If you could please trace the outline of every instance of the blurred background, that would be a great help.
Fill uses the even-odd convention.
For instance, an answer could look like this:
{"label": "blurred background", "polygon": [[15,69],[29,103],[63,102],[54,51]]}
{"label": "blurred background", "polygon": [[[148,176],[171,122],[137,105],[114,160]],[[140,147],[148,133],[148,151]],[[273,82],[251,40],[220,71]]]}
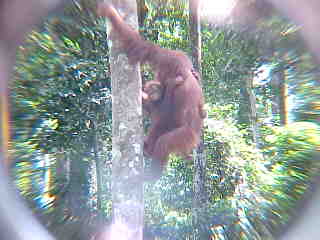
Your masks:
{"label": "blurred background", "polygon": [[[318,175],[320,164],[316,157],[320,147],[320,109],[319,66],[301,38],[301,25],[284,17],[268,3],[261,0],[203,1],[201,7],[201,52],[202,58],[198,59],[208,116],[205,120],[203,138],[201,167],[185,163],[180,157],[172,156],[164,175],[157,183],[144,184],[144,240],[212,239],[216,240],[259,239],[267,240],[276,238],[297,213],[296,206],[307,197],[314,179]],[[59,13],[52,14],[41,24],[35,27],[18,50],[13,79],[10,83],[11,126],[12,136],[9,149],[11,159],[10,173],[13,177],[15,185],[39,221],[59,240],[87,240],[111,221],[112,204],[111,182],[112,134],[111,83],[105,19],[99,18],[95,15],[96,4],[94,0],[73,0]],[[189,20],[189,2],[185,0],[138,0],[139,29],[145,38],[166,48],[182,50],[193,56],[193,38],[190,31],[195,23]],[[143,81],[152,79],[150,68],[142,67]],[[196,182],[194,177],[200,172],[202,177]]]}

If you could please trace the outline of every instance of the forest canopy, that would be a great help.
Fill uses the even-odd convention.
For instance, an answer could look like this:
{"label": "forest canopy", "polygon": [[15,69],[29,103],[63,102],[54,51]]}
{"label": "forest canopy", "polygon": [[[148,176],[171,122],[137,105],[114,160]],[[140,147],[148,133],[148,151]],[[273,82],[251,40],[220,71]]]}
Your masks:
{"label": "forest canopy", "polygon": [[[273,239],[289,221],[300,201],[309,193],[310,185],[319,170],[319,163],[314,159],[319,150],[320,136],[319,122],[320,112],[319,68],[314,62],[312,56],[303,43],[299,34],[299,26],[289,20],[279,16],[272,9],[256,18],[252,27],[245,18],[236,24],[222,24],[208,19],[201,21],[201,75],[207,116],[204,120],[203,138],[204,160],[202,183],[197,182],[194,177],[198,169],[194,164],[186,162],[179,156],[171,155],[168,166],[160,180],[155,183],[146,183],[143,190],[144,204],[144,233],[146,239],[190,239],[195,234],[201,239],[251,239]],[[20,192],[39,219],[59,239],[88,239],[101,225],[110,223],[112,215],[112,190],[111,186],[112,164],[112,92],[110,66],[110,51],[107,41],[105,19],[96,16],[95,1],[73,0],[60,15],[51,15],[42,25],[35,28],[28,36],[24,44],[19,47],[10,97],[13,135],[10,153],[13,157],[12,170],[15,182]],[[178,49],[191,56],[193,48],[189,34],[190,29],[188,5],[186,1],[147,1],[137,1],[140,33],[147,39],[165,48]],[[195,206],[195,183],[203,186],[201,194],[202,207]],[[142,82],[153,79],[153,72],[145,66],[141,68]],[[145,117],[145,127],[150,123]],[[231,13],[231,21],[237,14]]]}

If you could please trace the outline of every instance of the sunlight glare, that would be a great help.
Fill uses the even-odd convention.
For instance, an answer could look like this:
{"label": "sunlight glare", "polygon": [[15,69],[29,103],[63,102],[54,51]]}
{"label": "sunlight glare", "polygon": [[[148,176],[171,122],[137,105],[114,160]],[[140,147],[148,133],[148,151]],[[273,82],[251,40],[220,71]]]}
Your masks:
{"label": "sunlight glare", "polygon": [[237,0],[202,0],[201,8],[202,14],[202,16],[206,17],[210,17],[219,19],[223,19],[229,16],[233,8],[235,7]]}

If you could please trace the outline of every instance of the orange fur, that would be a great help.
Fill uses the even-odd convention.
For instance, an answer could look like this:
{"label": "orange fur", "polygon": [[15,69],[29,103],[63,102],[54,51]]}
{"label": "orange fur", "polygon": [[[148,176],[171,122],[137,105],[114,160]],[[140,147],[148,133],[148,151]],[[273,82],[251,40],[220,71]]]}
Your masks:
{"label": "orange fur", "polygon": [[[153,178],[159,178],[168,161],[168,157],[170,153],[176,153],[186,156],[198,145],[200,138],[204,115],[203,112],[203,97],[202,90],[199,84],[199,75],[194,70],[191,61],[182,51],[178,51],[162,48],[155,44],[144,40],[139,33],[126,24],[114,8],[110,5],[103,3],[98,6],[98,14],[108,18],[112,24],[112,28],[111,32],[119,42],[122,50],[127,54],[130,64],[141,63],[147,63],[151,65],[155,73],[155,79],[152,83],[160,83],[158,91],[163,91],[160,101],[155,102],[149,101],[144,103],[150,113],[151,123],[145,143],[144,149],[146,154],[150,155],[153,160],[151,166]],[[152,84],[147,83],[144,90],[144,97],[148,96],[148,89]]]}

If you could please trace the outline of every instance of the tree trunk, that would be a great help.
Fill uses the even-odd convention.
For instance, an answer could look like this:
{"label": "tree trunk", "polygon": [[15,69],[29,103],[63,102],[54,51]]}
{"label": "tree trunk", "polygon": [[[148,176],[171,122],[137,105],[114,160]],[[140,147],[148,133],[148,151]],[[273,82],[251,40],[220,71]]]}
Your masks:
{"label": "tree trunk", "polygon": [[279,124],[280,114],[280,97],[279,90],[280,86],[279,81],[279,77],[277,77],[277,73],[273,74],[273,75],[270,83],[272,88],[272,93],[273,93],[271,98],[272,104],[272,122],[277,124],[278,122]]}
{"label": "tree trunk", "polygon": [[258,120],[256,106],[256,100],[255,96],[253,92],[253,77],[252,75],[247,77],[244,81],[245,81],[245,84],[241,87],[240,92],[241,97],[239,111],[239,123],[242,124],[248,125],[251,130],[252,141],[259,146],[259,139]]}
{"label": "tree trunk", "polygon": [[288,123],[288,87],[286,83],[285,82],[283,71],[282,74],[280,76],[281,81],[280,82],[280,119],[281,125],[287,125]]}
{"label": "tree trunk", "polygon": [[4,164],[8,169],[10,166],[9,155],[8,153],[10,137],[9,113],[8,92],[7,87],[5,86],[1,86],[0,91],[0,122],[1,126],[0,131],[0,144],[1,142],[0,151],[1,155],[3,155],[4,160]]}
{"label": "tree trunk", "polygon": [[[203,132],[201,135],[201,140],[199,145],[195,152],[194,159],[194,173],[193,186],[194,190],[193,203],[193,223],[195,227],[194,232],[193,239],[198,239],[202,237],[207,232],[201,232],[199,225],[201,221],[200,217],[202,212],[205,208],[207,200],[207,196],[205,186],[205,181],[206,159],[204,149]],[[189,0],[189,16],[190,36],[190,40],[192,55],[192,59],[194,67],[199,73],[201,77],[201,34],[200,11],[200,1],[196,0]],[[202,84],[202,82],[199,83]]]}
{"label": "tree trunk", "polygon": [[276,115],[274,116],[279,116],[281,125],[285,125],[288,124],[288,88],[286,83],[285,82],[285,77],[284,73],[282,69],[281,69],[273,75],[271,83],[273,90],[272,109],[272,113]]}
{"label": "tree trunk", "polygon": [[[65,240],[70,239],[84,239],[91,233],[91,225],[90,210],[88,205],[89,197],[88,166],[90,164],[82,159],[83,153],[76,154],[75,152],[71,152],[69,157],[68,155],[64,161],[71,163],[66,170],[71,172],[69,174],[69,180],[68,185],[56,200],[55,205],[56,206],[55,210],[50,217],[48,228],[56,235],[57,239]],[[61,220],[62,216],[65,222],[61,225]]]}
{"label": "tree trunk", "polygon": [[103,172],[102,170],[104,166],[103,165],[103,160],[104,159],[100,158],[98,135],[98,129],[96,128],[97,124],[95,123],[94,122],[93,144],[93,149],[95,161],[95,166],[97,185],[97,210],[100,211],[102,210],[102,203],[103,183]]}
{"label": "tree trunk", "polygon": [[198,71],[200,75],[202,71],[201,66],[201,33],[200,12],[200,0],[189,0],[189,17],[190,37],[190,42],[192,54],[192,57],[193,65],[197,71]]}
{"label": "tree trunk", "polygon": [[[112,84],[112,112],[113,128],[112,132],[113,136],[112,141],[112,183],[113,221],[110,230],[111,234],[116,234],[120,239],[129,240],[142,240],[143,236],[143,187],[142,182],[131,181],[143,173],[143,132],[142,123],[141,90],[142,83],[141,82],[140,69],[138,65],[129,65],[127,57],[121,53],[119,46],[119,42],[113,41],[110,48],[110,64]],[[127,22],[135,28],[137,28],[137,7],[135,1],[128,1],[123,4]]]}
{"label": "tree trunk", "polygon": [[259,138],[258,125],[258,121],[256,105],[256,99],[253,90],[253,78],[252,76],[248,76],[250,77],[246,78],[246,90],[248,98],[249,112],[249,120],[251,128],[252,134],[253,142],[259,145]]}

